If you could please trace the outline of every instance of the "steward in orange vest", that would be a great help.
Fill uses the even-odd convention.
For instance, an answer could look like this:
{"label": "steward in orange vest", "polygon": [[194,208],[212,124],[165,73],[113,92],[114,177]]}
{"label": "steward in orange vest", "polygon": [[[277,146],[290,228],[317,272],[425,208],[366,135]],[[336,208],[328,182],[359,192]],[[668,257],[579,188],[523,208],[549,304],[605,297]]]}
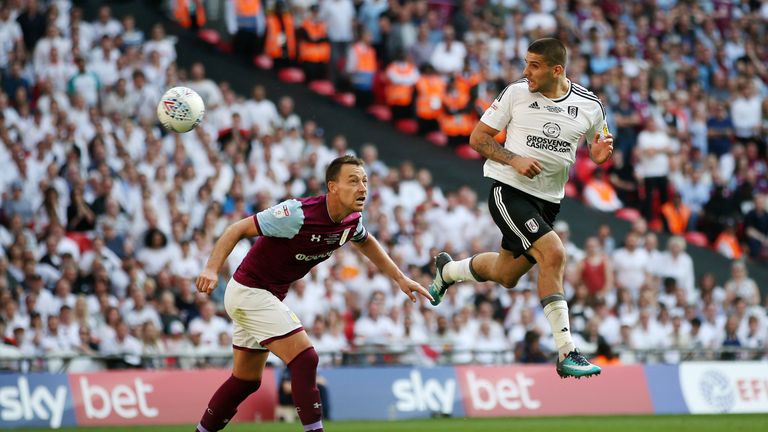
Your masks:
{"label": "steward in orange vest", "polygon": [[234,0],[234,12],[236,17],[237,31],[233,39],[233,47],[235,52],[244,56],[249,62],[252,61],[254,56],[262,54],[266,29],[266,18],[262,9],[261,0]]}
{"label": "steward in orange vest", "polygon": [[291,13],[285,10],[285,5],[283,1],[279,1],[275,3],[275,9],[267,17],[267,33],[265,47],[265,54],[275,60],[279,67],[286,66],[296,59],[296,37],[293,17]]}
{"label": "steward in orange vest", "polygon": [[305,72],[308,81],[310,81],[327,78],[328,73],[328,68],[331,57],[331,46],[328,38],[326,24],[319,18],[319,8],[316,4],[310,7],[310,14],[304,21],[297,33],[299,41],[299,50],[298,59]]}
{"label": "steward in orange vest", "polygon": [[393,119],[396,120],[413,117],[413,95],[416,84],[420,77],[419,71],[413,62],[401,51],[395,55],[395,60],[387,67],[386,72],[387,81],[385,90],[386,104],[390,107]]}
{"label": "steward in orange vest", "polygon": [[206,21],[205,9],[202,0],[174,0],[173,6],[174,8],[174,16],[177,22],[185,28],[190,28],[194,30],[201,28],[205,25]]}
{"label": "steward in orange vest", "polygon": [[356,106],[366,108],[372,100],[374,76],[377,70],[377,62],[376,53],[371,43],[372,39],[372,34],[368,31],[364,31],[359,40],[355,44],[350,47],[347,57],[346,69],[349,76],[351,86],[356,96]]}
{"label": "steward in orange vest", "polygon": [[423,134],[435,131],[439,129],[438,119],[443,112],[443,98],[446,93],[446,84],[442,76],[437,73],[433,66],[429,64],[422,65],[421,76],[417,82],[416,87],[417,96],[416,101],[416,114],[419,125],[419,132]]}
{"label": "steward in orange vest", "polygon": [[717,237],[714,244],[714,248],[721,254],[732,260],[742,259],[743,254],[743,250],[737,237],[734,222],[733,220],[730,220],[725,223],[725,229]]}
{"label": "steward in orange vest", "polygon": [[462,71],[454,74],[454,79],[458,87],[467,92],[470,96],[471,104],[478,96],[477,91],[477,87],[483,80],[483,74],[480,72],[472,70],[469,59],[465,59]]}
{"label": "steward in orange vest", "polygon": [[682,235],[687,231],[688,223],[691,215],[691,211],[686,205],[682,203],[679,193],[676,193],[672,200],[662,205],[661,209],[664,225],[667,231],[675,235]]}
{"label": "steward in orange vest", "polygon": [[470,98],[469,87],[453,78],[447,85],[446,92],[442,99],[444,111],[439,118],[440,128],[443,133],[447,136],[449,145],[456,146],[467,143],[477,120],[477,117],[470,102]]}

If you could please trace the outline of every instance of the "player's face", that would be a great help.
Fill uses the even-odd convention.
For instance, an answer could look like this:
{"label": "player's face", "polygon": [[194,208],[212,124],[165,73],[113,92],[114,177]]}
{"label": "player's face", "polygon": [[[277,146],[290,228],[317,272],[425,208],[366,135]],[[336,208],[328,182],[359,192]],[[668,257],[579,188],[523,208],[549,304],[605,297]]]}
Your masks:
{"label": "player's face", "polygon": [[551,91],[556,84],[555,68],[559,66],[552,67],[547,64],[543,56],[534,53],[528,52],[526,56],[526,66],[524,70],[524,75],[528,80],[528,85],[529,91],[533,93],[538,92],[544,93]]}
{"label": "player's face", "polygon": [[341,204],[354,212],[359,212],[363,210],[367,194],[367,187],[368,181],[367,176],[363,167],[350,164],[344,164],[341,168],[337,181],[333,182],[330,192],[336,194]]}

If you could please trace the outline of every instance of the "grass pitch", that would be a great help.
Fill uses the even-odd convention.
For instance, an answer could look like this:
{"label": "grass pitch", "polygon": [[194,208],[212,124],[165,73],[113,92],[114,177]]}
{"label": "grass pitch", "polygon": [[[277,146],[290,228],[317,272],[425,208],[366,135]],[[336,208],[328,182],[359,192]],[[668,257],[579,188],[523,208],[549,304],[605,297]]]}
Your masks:
{"label": "grass pitch", "polygon": [[[551,432],[556,431],[579,432],[651,432],[655,431],[694,432],[755,432],[768,430],[768,415],[662,415],[656,416],[557,417],[531,417],[474,419],[458,418],[400,421],[357,421],[327,422],[325,430],[332,432],[443,432],[447,431],[464,432]],[[138,430],[158,432],[194,432],[194,425],[178,426],[69,428],[59,429],[63,431],[106,432],[134,432]],[[233,424],[226,428],[224,432],[301,432],[301,424],[261,423]],[[15,429],[26,432],[43,432],[51,429]]]}

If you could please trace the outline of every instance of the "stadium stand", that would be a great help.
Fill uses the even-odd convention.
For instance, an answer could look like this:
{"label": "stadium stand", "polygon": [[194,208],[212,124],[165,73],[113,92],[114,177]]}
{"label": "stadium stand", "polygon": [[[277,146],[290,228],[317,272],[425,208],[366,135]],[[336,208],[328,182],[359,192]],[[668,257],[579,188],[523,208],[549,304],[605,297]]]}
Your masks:
{"label": "stadium stand", "polygon": [[[209,80],[201,62],[185,70],[176,64],[175,40],[157,23],[145,35],[128,15],[115,19],[106,5],[92,22],[84,21],[81,10],[64,1],[40,8],[0,6],[1,138],[0,325],[5,350],[26,360],[0,359],[1,367],[26,370],[55,369],[57,356],[79,356],[69,368],[190,367],[226,364],[231,342],[229,321],[220,314],[224,283],[211,299],[196,293],[192,282],[216,238],[228,224],[285,198],[322,192],[323,166],[333,157],[354,152],[344,136],[326,136],[321,125],[296,115],[292,99],[256,85],[249,97],[236,94],[228,83]],[[519,76],[526,45],[547,27],[576,47],[568,72],[603,96],[626,163],[616,162],[604,173],[622,203],[635,205],[616,212],[633,223],[631,233],[619,240],[603,227],[580,248],[570,240],[567,222],[555,226],[570,253],[565,286],[579,343],[588,353],[609,345],[624,362],[717,358],[724,349],[743,347],[738,358],[764,358],[768,342],[767,301],[740,261],[734,261],[730,279],[717,281],[710,273],[697,280],[685,243],[709,244],[720,238],[718,249],[762,259],[768,233],[764,203],[765,165],[765,80],[763,39],[768,9],[720,8],[713,12],[695,3],[662,2],[651,27],[639,2],[568,5],[564,2],[510,2],[433,7],[426,2],[364,2],[357,11],[350,0],[332,0],[345,6],[318,10],[329,27],[331,82],[309,86],[354,105],[345,85],[344,51],[351,46],[353,27],[366,26],[381,76],[399,51],[408,52],[415,65],[430,64],[469,95],[469,116],[487,94]],[[490,283],[457,284],[437,308],[405,301],[398,290],[351,249],[343,249],[293,287],[286,301],[313,336],[323,364],[471,362],[535,362],[549,358],[553,345],[534,292],[535,272],[510,291]],[[407,161],[389,167],[378,158],[376,145],[365,145],[360,152],[371,178],[366,224],[410,276],[426,286],[434,273],[431,257],[442,248],[459,257],[498,247],[500,237],[484,205],[469,186],[448,191],[433,182],[431,172]],[[165,87],[182,84],[197,90],[208,104],[206,122],[187,135],[166,134],[155,122],[155,104]],[[687,225],[663,247],[650,227],[679,228],[682,222],[661,216],[671,191],[690,211]],[[582,157],[574,193],[605,187]],[[285,80],[299,82],[289,58],[272,57]],[[641,172],[645,158],[664,158],[664,173]],[[453,145],[465,157],[478,157],[462,143],[432,135],[432,141]],[[200,43],[222,48],[229,40],[206,30]],[[412,118],[400,119],[407,133],[417,133],[418,89]],[[228,261],[230,274],[250,246],[243,240]],[[309,7],[290,3],[298,28]],[[372,81],[373,112],[384,112]],[[659,144],[662,137],[669,143],[666,151],[644,151]],[[433,56],[437,48],[456,57]],[[657,198],[643,194],[660,187]],[[447,240],[445,232],[463,233]]]}

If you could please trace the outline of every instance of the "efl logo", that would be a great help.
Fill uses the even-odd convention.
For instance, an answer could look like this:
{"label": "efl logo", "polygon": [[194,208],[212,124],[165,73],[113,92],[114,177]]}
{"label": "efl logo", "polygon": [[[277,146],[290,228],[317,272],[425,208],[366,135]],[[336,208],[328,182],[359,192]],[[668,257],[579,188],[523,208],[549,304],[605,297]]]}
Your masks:
{"label": "efl logo", "polygon": [[5,386],[0,387],[0,418],[3,424],[23,423],[27,425],[38,424],[46,424],[51,428],[61,428],[67,403],[67,386],[63,385],[49,388],[44,385],[32,386],[26,376],[19,376],[15,385]]}

